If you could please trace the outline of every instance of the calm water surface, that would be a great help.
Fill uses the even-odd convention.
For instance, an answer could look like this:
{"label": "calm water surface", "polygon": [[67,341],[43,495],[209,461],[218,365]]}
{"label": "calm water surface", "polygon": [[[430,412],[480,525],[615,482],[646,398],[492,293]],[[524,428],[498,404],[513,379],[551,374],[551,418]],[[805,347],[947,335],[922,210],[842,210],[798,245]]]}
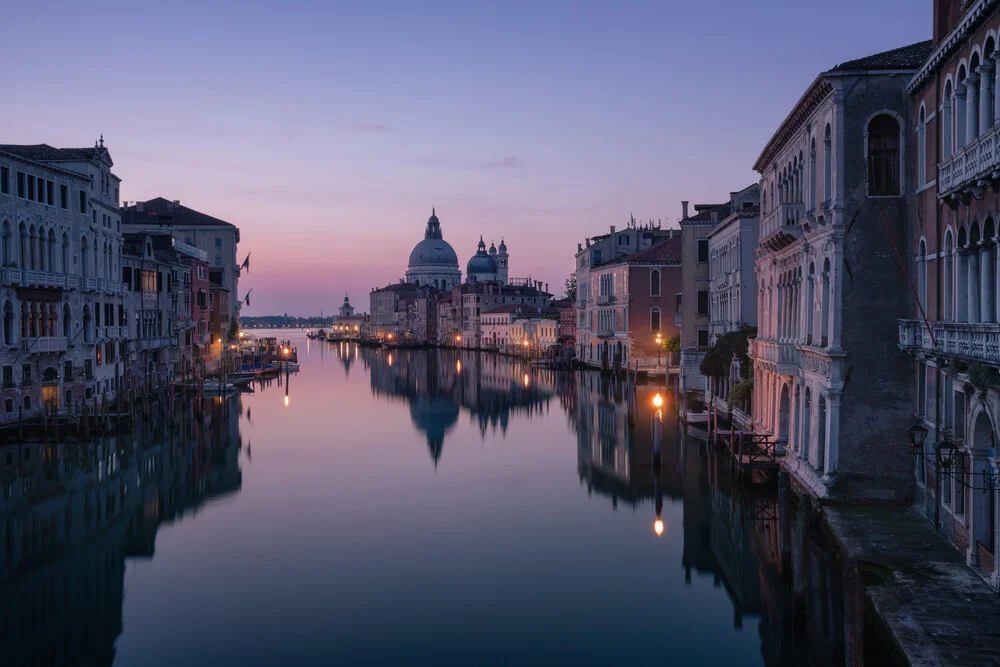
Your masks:
{"label": "calm water surface", "polygon": [[[282,331],[298,345],[302,372],[228,400],[209,399],[200,416],[179,403],[174,427],[166,417],[132,437],[47,448],[37,445],[25,463],[21,446],[5,446],[15,462],[0,461],[4,490],[0,560],[0,650],[4,664],[187,665],[554,665],[758,665],[839,664],[842,660],[842,623],[834,565],[825,552],[807,543],[797,575],[808,579],[805,598],[792,596],[793,576],[781,576],[782,545],[793,523],[773,491],[732,492],[727,469],[698,440],[682,438],[668,415],[657,439],[652,386],[637,390],[638,417],[630,432],[623,389],[592,374],[555,374],[495,356],[441,351],[380,351],[316,342]],[[659,512],[663,535],[653,529]]]}

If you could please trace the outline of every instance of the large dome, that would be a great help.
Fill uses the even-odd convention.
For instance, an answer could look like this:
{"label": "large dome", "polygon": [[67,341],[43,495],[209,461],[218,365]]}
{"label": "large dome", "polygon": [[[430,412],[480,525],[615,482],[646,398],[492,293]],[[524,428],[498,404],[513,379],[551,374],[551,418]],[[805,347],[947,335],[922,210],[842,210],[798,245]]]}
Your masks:
{"label": "large dome", "polygon": [[449,243],[439,238],[425,238],[416,245],[409,256],[409,267],[424,266],[434,266],[445,265],[457,268],[458,264],[457,255]]}

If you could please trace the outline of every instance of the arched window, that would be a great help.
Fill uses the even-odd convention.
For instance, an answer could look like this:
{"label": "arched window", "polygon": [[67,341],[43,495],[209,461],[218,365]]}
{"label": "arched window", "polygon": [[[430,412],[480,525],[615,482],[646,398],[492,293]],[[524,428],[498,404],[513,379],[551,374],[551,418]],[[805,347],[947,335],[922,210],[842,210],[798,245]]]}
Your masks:
{"label": "arched window", "polygon": [[806,336],[807,344],[813,344],[814,322],[816,314],[815,301],[816,277],[814,264],[810,263],[807,283],[806,318]]}
{"label": "arched window", "polygon": [[11,253],[12,249],[11,246],[12,236],[10,226],[8,221],[4,220],[2,224],[2,249],[0,249],[0,255],[2,255],[2,264],[7,267],[12,261]]}
{"label": "arched window", "polygon": [[803,426],[803,444],[800,453],[803,458],[808,460],[810,447],[812,415],[811,408],[811,391],[807,386],[804,393]]}
{"label": "arched window", "polygon": [[83,323],[84,329],[83,334],[85,343],[89,343],[93,342],[93,335],[91,329],[91,324],[92,324],[89,306],[85,304],[83,312]]}
{"label": "arched window", "polygon": [[33,270],[37,269],[37,256],[38,258],[37,248],[38,240],[37,235],[37,231],[34,225],[30,225],[28,233],[29,237],[29,243],[27,263],[24,268]]}
{"label": "arched window", "polygon": [[65,303],[63,310],[63,336],[67,338],[67,343],[72,337],[71,318],[69,305]]}
{"label": "arched window", "polygon": [[825,397],[821,394],[818,401],[817,432],[817,462],[816,467],[821,473],[824,469],[825,463],[826,430],[827,428],[827,410]]}
{"label": "arched window", "polygon": [[926,261],[927,255],[927,250],[925,241],[921,239],[919,246],[917,261],[918,291],[919,301],[922,312],[926,313],[927,303],[927,265]]}
{"label": "arched window", "polygon": [[945,158],[949,157],[953,154],[954,138],[953,105],[953,96],[952,83],[950,80],[946,82],[942,107],[942,151]]}
{"label": "arched window", "polygon": [[917,134],[917,144],[918,148],[917,163],[917,184],[919,188],[926,184],[926,132],[925,109],[922,105],[919,111]]}
{"label": "arched window", "polygon": [[828,201],[832,199],[832,140],[831,127],[828,123],[825,128],[824,141],[824,201]]}
{"label": "arched window", "polygon": [[966,74],[965,65],[959,66],[958,77],[958,82],[955,88],[954,101],[955,135],[955,149],[960,148],[966,145],[966,119],[967,115],[966,110],[967,88],[965,84]]}
{"label": "arched window", "polygon": [[64,233],[62,237],[61,269],[63,274],[69,273],[70,265],[70,248],[68,236]]}
{"label": "arched window", "polygon": [[[81,238],[81,275],[86,278],[89,274],[88,257],[88,252],[89,248],[86,236]],[[84,287],[82,284],[80,288]]]}
{"label": "arched window", "polygon": [[14,316],[12,304],[8,301],[4,303],[3,312],[3,322],[2,326],[3,332],[3,344],[6,346],[12,346],[14,338]]}
{"label": "arched window", "polygon": [[829,259],[825,259],[823,268],[821,290],[822,288],[821,298],[822,302],[821,311],[821,346],[826,347],[829,343],[829,325],[830,303],[830,264]]}
{"label": "arched window", "polygon": [[56,239],[54,230],[50,229],[48,233],[46,248],[48,254],[47,261],[47,270],[51,272],[55,272]]}
{"label": "arched window", "polygon": [[900,192],[900,150],[899,125],[895,118],[887,114],[881,114],[872,119],[868,127],[868,164],[869,196],[898,196]]}
{"label": "arched window", "polygon": [[659,270],[654,269],[650,271],[650,296],[654,297],[658,297],[661,295],[660,274]]}
{"label": "arched window", "polygon": [[652,308],[650,312],[650,330],[653,332],[657,332],[661,331],[661,323],[660,308]]}
{"label": "arched window", "polygon": [[953,321],[956,317],[954,311],[954,250],[951,229],[946,232],[945,240],[944,257],[944,295],[943,303],[945,320]]}
{"label": "arched window", "polygon": [[811,139],[810,149],[809,172],[809,208],[814,211],[818,203],[817,190],[817,149],[815,135]]}

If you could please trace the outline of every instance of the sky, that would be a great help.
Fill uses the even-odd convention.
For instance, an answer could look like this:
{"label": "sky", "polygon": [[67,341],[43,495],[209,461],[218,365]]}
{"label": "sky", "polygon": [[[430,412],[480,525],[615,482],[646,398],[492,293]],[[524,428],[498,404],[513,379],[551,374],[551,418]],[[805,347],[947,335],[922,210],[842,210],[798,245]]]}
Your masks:
{"label": "sky", "polygon": [[682,201],[719,202],[757,179],[751,168],[761,149],[817,74],[841,62],[930,38],[932,0],[780,0],[692,2],[480,1],[256,2],[65,2],[14,3],[4,11],[7,64],[0,113],[4,119],[1,143],[88,146],[103,133],[128,202],[163,196],[240,226],[239,262],[251,252],[251,270],[240,282],[241,296],[253,288],[248,315],[332,313],[347,293],[359,311],[367,311],[369,290],[399,280],[435,206],[446,240],[456,249],[462,272],[479,239],[508,243],[511,277],[533,277],[560,294],[578,242],[635,219],[677,225]]}

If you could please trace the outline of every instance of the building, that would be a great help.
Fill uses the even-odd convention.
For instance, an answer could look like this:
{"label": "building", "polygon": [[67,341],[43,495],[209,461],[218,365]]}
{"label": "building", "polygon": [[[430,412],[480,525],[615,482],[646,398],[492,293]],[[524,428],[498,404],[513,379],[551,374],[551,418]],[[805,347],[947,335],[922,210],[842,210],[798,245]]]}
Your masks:
{"label": "building", "polygon": [[121,219],[127,231],[146,232],[172,235],[180,242],[206,251],[209,265],[216,270],[220,286],[226,289],[228,306],[227,321],[234,320],[238,322],[240,303],[238,284],[241,268],[237,258],[237,247],[240,240],[240,231],[235,225],[182,205],[179,200],[170,200],[159,197],[143,202],[136,202],[121,209]]}
{"label": "building", "polygon": [[759,185],[755,183],[738,193],[731,195],[731,213],[708,233],[710,303],[709,338],[711,344],[721,335],[738,330],[742,325],[757,326],[757,294],[755,264],[760,220],[759,197]]}
{"label": "building", "polygon": [[800,488],[823,500],[908,503],[913,497],[913,455],[905,441],[905,429],[912,424],[912,365],[897,347],[896,319],[908,315],[909,288],[906,274],[896,261],[895,240],[905,240],[909,216],[907,195],[916,189],[915,170],[905,156],[913,154],[915,120],[904,88],[931,50],[929,41],[840,64],[816,78],[763,149],[754,167],[761,177],[760,247],[756,265],[758,289],[758,336],[749,345],[754,366],[753,417],[759,429],[769,434],[788,453],[779,460]]}
{"label": "building", "polygon": [[206,358],[214,365],[220,363],[230,342],[235,339],[233,328],[235,321],[231,319],[233,311],[231,304],[231,291],[224,285],[226,268],[209,268],[209,346]]}
{"label": "building", "polygon": [[548,307],[552,296],[541,281],[533,281],[529,279],[513,279],[510,284],[504,284],[498,281],[477,281],[467,282],[452,291],[452,298],[460,325],[460,342],[462,347],[478,349],[484,347],[485,342],[481,320],[482,314],[503,305],[520,305],[536,309]]}
{"label": "building", "polygon": [[350,303],[349,298],[347,294],[345,294],[344,300],[338,311],[339,318],[348,318],[354,316],[354,308]]}
{"label": "building", "polygon": [[[998,194],[1000,103],[996,83],[1000,73],[997,35],[1000,30],[1000,2],[986,1],[935,0],[933,12],[933,49],[905,86],[911,97],[909,132],[915,139],[916,149],[906,152],[907,160],[916,165],[903,176],[915,191],[915,210],[906,244],[907,266],[919,298],[898,323],[899,346],[912,355],[907,392],[914,399],[907,407],[929,430],[929,436],[916,457],[916,505],[938,522],[942,533],[965,555],[966,561],[996,587],[1000,586],[995,560],[1000,548],[1000,514],[997,510],[997,495],[989,482],[994,471],[1000,401],[996,379],[1000,363],[996,342],[1000,334],[1000,273],[997,234],[1000,199]],[[938,464],[938,449],[950,463],[947,467]]]}
{"label": "building", "polygon": [[[604,368],[622,368],[638,361],[643,368],[655,366],[660,358],[657,347],[677,332],[675,322],[677,302],[675,292],[680,289],[682,236],[675,230],[665,230],[665,234],[652,237],[656,244],[599,264],[592,264],[587,271],[578,271],[578,292],[585,291],[588,295],[584,316],[578,320],[576,341],[579,359],[587,365]],[[586,283],[580,283],[581,276],[585,276]]]}
{"label": "building", "polygon": [[709,234],[720,222],[732,213],[731,203],[695,205],[695,214],[689,216],[689,202],[683,201],[682,206],[682,218],[680,222],[682,243],[682,279],[680,292],[676,295],[678,315],[675,322],[680,331],[680,384],[682,393],[689,391],[704,391],[706,386],[705,380],[700,371],[701,362],[710,344],[709,326],[710,316]]}
{"label": "building", "polygon": [[[590,365],[611,367],[614,363],[614,346],[626,346],[625,301],[611,309],[612,300],[626,289],[628,272],[622,265],[617,272],[617,282],[606,284],[607,277],[598,278],[596,273],[605,265],[610,265],[618,259],[649,248],[660,242],[674,237],[678,230],[665,230],[651,224],[638,226],[633,219],[625,229],[618,230],[612,225],[608,234],[587,238],[578,247],[575,256],[577,289],[576,306],[576,342],[578,359]],[[607,343],[612,338],[617,339],[613,346]],[[605,271],[600,275],[605,276],[616,273]],[[625,357],[619,354],[618,359],[623,362]]]}
{"label": "building", "polygon": [[443,238],[440,222],[432,208],[432,215],[428,220],[423,240],[418,243],[411,252],[404,282],[419,286],[432,286],[437,289],[449,289],[462,283],[456,252]]}
{"label": "building", "polygon": [[466,282],[472,283],[477,282],[497,282],[504,286],[508,283],[509,258],[506,245],[502,238],[499,250],[491,243],[488,252],[481,235],[476,254],[467,262]]}
{"label": "building", "polygon": [[398,314],[399,310],[399,300],[420,292],[420,288],[416,284],[404,282],[392,284],[385,287],[372,290],[370,294],[370,319],[369,324],[371,336],[380,340],[399,336],[405,328],[405,322],[400,322]]}
{"label": "building", "polygon": [[[153,235],[142,232],[124,234],[121,259],[124,290],[124,320],[128,330],[126,352],[123,356],[126,384],[141,390],[159,387],[179,376],[184,367],[178,346],[178,329],[174,326],[190,314],[190,292],[177,277],[184,269],[178,258],[164,248],[157,249]],[[181,297],[183,292],[189,297],[187,303]]]}
{"label": "building", "polygon": [[0,284],[3,318],[2,378],[0,424],[40,415],[43,406],[74,407],[98,395],[113,396],[122,375],[121,352],[124,337],[119,259],[122,240],[118,202],[120,180],[112,171],[114,164],[102,139],[91,148],[57,148],[47,145],[0,145],[0,214],[2,269]]}

